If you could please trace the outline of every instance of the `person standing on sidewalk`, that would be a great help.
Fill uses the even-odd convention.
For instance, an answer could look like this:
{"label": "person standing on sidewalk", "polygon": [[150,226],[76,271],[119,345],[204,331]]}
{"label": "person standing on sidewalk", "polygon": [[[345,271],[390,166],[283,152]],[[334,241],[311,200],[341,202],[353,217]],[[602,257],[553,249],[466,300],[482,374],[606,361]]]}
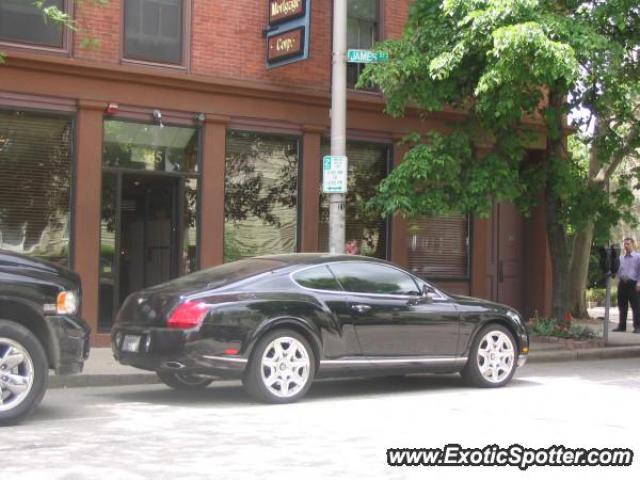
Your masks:
{"label": "person standing on sidewalk", "polygon": [[620,267],[618,273],[619,281],[617,295],[620,322],[618,327],[614,331],[622,332],[626,331],[626,324],[628,308],[630,304],[633,314],[634,333],[640,333],[640,254],[634,251],[635,243],[633,239],[628,237],[624,239],[623,247],[625,252],[620,259]]}

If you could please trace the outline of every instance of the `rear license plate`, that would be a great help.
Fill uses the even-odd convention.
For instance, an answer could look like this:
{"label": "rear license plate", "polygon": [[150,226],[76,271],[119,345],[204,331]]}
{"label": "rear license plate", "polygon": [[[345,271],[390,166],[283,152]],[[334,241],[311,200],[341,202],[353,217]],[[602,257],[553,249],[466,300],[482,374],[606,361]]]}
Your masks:
{"label": "rear license plate", "polygon": [[135,335],[125,335],[122,343],[121,350],[125,352],[138,352],[140,346],[141,336]]}

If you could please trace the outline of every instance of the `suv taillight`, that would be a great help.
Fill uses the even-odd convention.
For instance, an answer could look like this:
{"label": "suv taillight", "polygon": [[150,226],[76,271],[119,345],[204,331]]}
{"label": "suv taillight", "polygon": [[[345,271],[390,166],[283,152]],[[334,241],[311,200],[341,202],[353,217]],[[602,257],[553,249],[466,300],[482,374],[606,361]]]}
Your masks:
{"label": "suv taillight", "polygon": [[209,308],[207,304],[203,302],[189,301],[179,305],[175,308],[167,321],[167,325],[169,328],[182,329],[189,329],[199,327],[208,313]]}

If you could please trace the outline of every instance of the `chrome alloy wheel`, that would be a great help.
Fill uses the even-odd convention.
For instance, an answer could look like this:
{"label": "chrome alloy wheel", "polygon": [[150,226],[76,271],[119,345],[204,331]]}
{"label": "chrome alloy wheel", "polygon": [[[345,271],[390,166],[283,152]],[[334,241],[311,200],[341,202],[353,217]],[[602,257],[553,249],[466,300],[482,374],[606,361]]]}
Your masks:
{"label": "chrome alloy wheel", "polygon": [[480,373],[488,381],[492,383],[499,383],[509,376],[514,367],[514,346],[512,341],[509,337],[499,330],[494,330],[486,334],[479,343],[478,348],[477,360]]}
{"label": "chrome alloy wheel", "polygon": [[264,351],[260,365],[262,381],[271,394],[278,397],[287,398],[295,395],[309,382],[310,368],[310,360],[309,355],[304,345],[296,339],[291,337],[280,337],[273,340]]}
{"label": "chrome alloy wheel", "polygon": [[27,350],[20,343],[8,338],[0,337],[0,412],[12,410],[22,403],[29,394],[34,384],[34,368],[33,361]]}

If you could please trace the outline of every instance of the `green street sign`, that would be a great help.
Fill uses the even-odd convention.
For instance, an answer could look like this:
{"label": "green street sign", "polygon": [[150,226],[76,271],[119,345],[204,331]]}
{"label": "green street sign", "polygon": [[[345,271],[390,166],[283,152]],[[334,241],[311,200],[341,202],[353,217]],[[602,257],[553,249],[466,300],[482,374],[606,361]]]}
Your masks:
{"label": "green street sign", "polygon": [[388,53],[384,52],[375,52],[370,50],[354,49],[349,49],[347,52],[347,59],[348,63],[379,63],[388,61]]}

